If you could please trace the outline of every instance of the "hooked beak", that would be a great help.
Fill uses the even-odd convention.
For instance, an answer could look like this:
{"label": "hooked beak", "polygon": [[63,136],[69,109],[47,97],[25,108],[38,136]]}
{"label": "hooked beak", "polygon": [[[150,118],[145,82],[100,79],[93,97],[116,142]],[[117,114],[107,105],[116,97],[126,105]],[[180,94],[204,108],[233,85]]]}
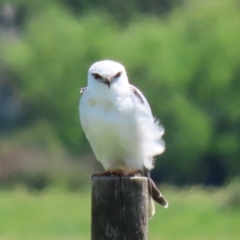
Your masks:
{"label": "hooked beak", "polygon": [[105,84],[110,88],[111,83],[111,79],[110,78],[106,78],[104,81]]}

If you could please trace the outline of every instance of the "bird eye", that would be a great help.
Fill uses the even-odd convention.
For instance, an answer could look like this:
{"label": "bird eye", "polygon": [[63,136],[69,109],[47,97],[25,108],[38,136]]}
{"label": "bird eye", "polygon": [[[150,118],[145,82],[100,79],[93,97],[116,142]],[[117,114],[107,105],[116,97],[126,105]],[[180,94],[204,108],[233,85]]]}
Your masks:
{"label": "bird eye", "polygon": [[119,72],[113,77],[116,78],[117,78],[121,76],[121,72]]}
{"label": "bird eye", "polygon": [[99,74],[95,73],[92,74],[95,79],[102,79],[102,78]]}

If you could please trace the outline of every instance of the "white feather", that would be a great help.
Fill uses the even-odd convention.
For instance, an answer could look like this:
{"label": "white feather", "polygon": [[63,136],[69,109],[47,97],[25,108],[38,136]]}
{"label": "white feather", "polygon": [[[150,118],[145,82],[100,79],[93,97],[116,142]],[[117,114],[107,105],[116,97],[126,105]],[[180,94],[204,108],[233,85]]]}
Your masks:
{"label": "white feather", "polygon": [[[153,157],[163,152],[165,148],[164,142],[161,138],[164,133],[164,129],[153,116],[149,105],[143,94],[135,87],[129,84],[127,75],[124,67],[119,63],[113,61],[105,60],[93,64],[88,73],[88,87],[84,89],[79,106],[81,123],[87,138],[97,158],[102,164],[106,170],[116,168],[134,170],[141,170],[144,168],[153,169]],[[100,80],[94,78],[92,74],[98,74],[103,78],[113,78],[110,88]],[[114,76],[121,71],[121,75],[115,79]]]}
{"label": "white feather", "polygon": [[[153,166],[152,160],[153,156],[160,154],[165,150],[164,142],[161,140],[164,130],[152,115],[148,102],[141,92],[135,87],[129,84],[125,69],[121,64],[108,60],[95,63],[90,69],[88,76],[88,86],[81,98],[80,105],[80,117],[83,128],[97,158],[103,165],[105,169],[112,168],[123,167],[125,166],[115,166],[124,164],[134,170],[140,169],[144,166],[150,170]],[[122,72],[120,77],[113,82],[110,88],[105,84],[93,78],[92,73],[97,73],[102,76],[106,77],[113,77],[117,72]],[[140,100],[138,96],[134,94],[133,89],[138,92],[139,96],[143,99],[143,104]]]}

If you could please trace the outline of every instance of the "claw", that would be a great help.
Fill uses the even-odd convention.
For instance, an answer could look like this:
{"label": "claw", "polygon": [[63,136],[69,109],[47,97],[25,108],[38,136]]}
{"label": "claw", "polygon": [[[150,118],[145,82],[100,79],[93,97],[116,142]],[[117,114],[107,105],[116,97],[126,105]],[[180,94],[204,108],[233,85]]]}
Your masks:
{"label": "claw", "polygon": [[92,175],[92,180],[93,178],[93,177],[97,177],[106,176],[110,176],[111,175],[110,171],[106,171],[102,172],[96,173]]}
{"label": "claw", "polygon": [[108,176],[122,176],[131,177],[137,174],[139,174],[143,175],[142,171],[138,170],[130,171],[131,172],[124,171],[121,169],[113,169],[115,170],[110,170],[98,173],[96,173],[92,175],[92,180],[94,176],[95,177]]}
{"label": "claw", "polygon": [[123,176],[124,174],[123,170],[121,169],[117,169],[109,171],[110,173],[110,175],[119,176]]}
{"label": "claw", "polygon": [[143,173],[139,170],[129,171],[125,171],[121,169],[116,169],[108,171],[110,172],[110,175],[119,176],[131,177],[137,174],[141,174]]}

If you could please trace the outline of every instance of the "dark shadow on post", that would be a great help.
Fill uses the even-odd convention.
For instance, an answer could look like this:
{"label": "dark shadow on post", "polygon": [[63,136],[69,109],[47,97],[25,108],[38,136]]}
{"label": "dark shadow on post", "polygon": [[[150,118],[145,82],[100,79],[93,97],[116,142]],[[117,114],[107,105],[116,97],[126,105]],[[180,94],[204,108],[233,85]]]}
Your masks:
{"label": "dark shadow on post", "polygon": [[147,240],[148,220],[148,180],[144,177],[119,177],[117,176],[101,177],[94,176],[92,182],[92,215],[91,238],[93,240]]}

